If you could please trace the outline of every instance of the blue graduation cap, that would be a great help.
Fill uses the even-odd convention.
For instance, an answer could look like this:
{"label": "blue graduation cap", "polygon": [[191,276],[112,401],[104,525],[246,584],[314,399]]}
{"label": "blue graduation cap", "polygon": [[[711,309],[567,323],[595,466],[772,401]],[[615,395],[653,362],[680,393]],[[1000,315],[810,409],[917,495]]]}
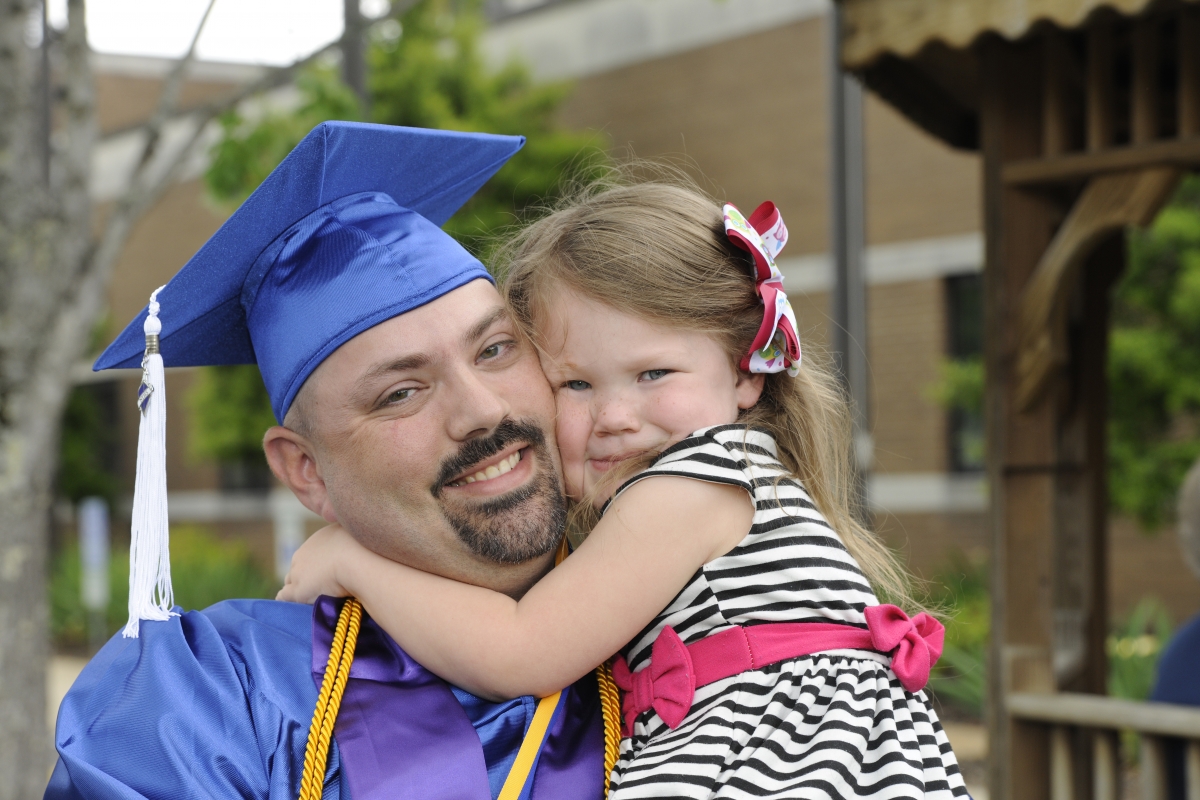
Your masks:
{"label": "blue graduation cap", "polygon": [[[439,227],[523,145],[525,138],[346,122],[327,122],[316,126],[158,294],[161,313],[160,351],[166,367],[258,363],[277,419],[281,422],[304,381],[327,356],[357,334],[479,278],[491,279],[483,266]],[[148,306],[97,359],[94,370],[137,367],[142,364]]]}

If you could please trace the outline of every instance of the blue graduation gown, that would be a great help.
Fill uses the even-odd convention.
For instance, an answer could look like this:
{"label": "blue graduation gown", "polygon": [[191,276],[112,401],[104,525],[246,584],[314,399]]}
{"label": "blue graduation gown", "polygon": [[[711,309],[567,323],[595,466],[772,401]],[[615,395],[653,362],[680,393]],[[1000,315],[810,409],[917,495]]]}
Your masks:
{"label": "blue graduation gown", "polygon": [[[161,622],[143,623],[139,639],[112,638],[83,671],[60,706],[56,735],[59,759],[46,792],[45,800],[164,798],[244,798],[292,800],[297,796],[309,724],[317,696],[312,606],[261,600],[232,600]],[[445,764],[448,777],[484,762],[491,796],[496,797],[529,725],[535,705],[532,697],[491,704],[422,674],[423,691],[441,692],[458,700],[445,708],[447,738],[462,734],[462,719],[451,719],[460,709],[478,735],[478,750],[462,753],[463,764]],[[570,718],[559,722],[560,733],[557,751],[550,738],[531,784],[532,797],[561,793],[564,777],[584,797],[600,797],[602,774],[577,768],[602,739],[598,714],[593,712],[595,689],[584,682],[568,690],[575,692]],[[350,798],[349,764],[335,738],[341,736],[342,714],[328,761],[324,800]],[[368,621],[359,642],[386,642],[391,651],[407,658],[382,630]],[[404,721],[391,715],[379,728],[403,732]],[[403,707],[404,694],[393,694],[392,711]],[[363,665],[363,671],[390,668],[380,662]],[[426,731],[431,727],[428,719],[413,723]],[[485,777],[467,776],[481,786]],[[409,660],[409,672],[422,669]],[[361,732],[364,711],[357,709]]]}

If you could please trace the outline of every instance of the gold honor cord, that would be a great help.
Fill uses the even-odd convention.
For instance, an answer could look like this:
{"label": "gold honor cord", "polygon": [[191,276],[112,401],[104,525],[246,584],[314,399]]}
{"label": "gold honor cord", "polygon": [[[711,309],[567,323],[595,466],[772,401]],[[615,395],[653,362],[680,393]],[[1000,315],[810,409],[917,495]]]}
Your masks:
{"label": "gold honor cord", "polygon": [[334,633],[330,652],[309,731],[300,788],[299,800],[319,800],[323,795],[325,770],[334,724],[348,679],[363,612],[362,604],[354,598],[348,598],[342,607]]}
{"label": "gold honor cord", "polygon": [[[309,731],[301,780],[299,800],[320,800],[324,787],[324,776],[334,724],[348,679],[364,609],[356,598],[348,598],[342,607],[334,633],[330,652]],[[609,664],[605,663],[596,669],[604,731],[604,797],[608,794],[610,777],[618,757],[621,735],[619,694]],[[527,754],[525,767],[519,785],[523,786],[536,754],[544,740],[550,720],[560,698],[560,693],[539,702],[533,722],[518,754],[518,761]],[[556,557],[556,565],[569,554],[565,537]],[[508,789],[510,781],[515,777],[511,772],[503,791]],[[534,738],[536,747],[526,748]]]}

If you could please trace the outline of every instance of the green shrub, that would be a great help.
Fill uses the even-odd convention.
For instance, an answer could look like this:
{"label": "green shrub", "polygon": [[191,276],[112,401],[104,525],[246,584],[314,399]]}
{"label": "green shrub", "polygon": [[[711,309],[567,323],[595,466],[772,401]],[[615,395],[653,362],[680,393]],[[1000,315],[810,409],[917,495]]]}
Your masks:
{"label": "green shrub", "polygon": [[[225,599],[236,598],[268,598],[274,596],[279,584],[257,565],[244,542],[222,540],[202,528],[190,526],[172,527],[170,543],[174,602],[186,610],[201,609]],[[54,562],[50,590],[52,635],[56,647],[77,648],[88,644],[88,616],[81,599],[81,562],[78,548],[73,546],[60,553]],[[110,601],[105,614],[105,633],[108,637],[124,626],[127,617],[128,577],[128,553],[114,553],[109,569]]]}
{"label": "green shrub", "polygon": [[1117,625],[1107,641],[1107,651],[1109,662],[1108,692],[1110,696],[1135,700],[1146,700],[1154,686],[1159,658],[1172,636],[1170,614],[1156,598],[1143,598],[1126,620]]}
{"label": "green shrub", "polygon": [[946,630],[945,649],[930,678],[930,688],[939,699],[972,716],[981,717],[986,693],[985,669],[990,628],[990,596],[988,590],[986,562],[981,559],[971,559],[959,552],[951,556],[927,586],[927,604],[942,612]]}

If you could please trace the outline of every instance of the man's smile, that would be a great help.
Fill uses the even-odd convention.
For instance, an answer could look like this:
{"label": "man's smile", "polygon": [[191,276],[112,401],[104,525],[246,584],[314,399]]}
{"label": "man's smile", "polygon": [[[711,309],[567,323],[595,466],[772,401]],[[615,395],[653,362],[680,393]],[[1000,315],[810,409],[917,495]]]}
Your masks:
{"label": "man's smile", "polygon": [[446,484],[445,491],[453,490],[466,496],[492,496],[508,492],[523,485],[532,474],[533,469],[529,455],[530,447],[528,443],[514,443],[494,456],[469,468]]}

